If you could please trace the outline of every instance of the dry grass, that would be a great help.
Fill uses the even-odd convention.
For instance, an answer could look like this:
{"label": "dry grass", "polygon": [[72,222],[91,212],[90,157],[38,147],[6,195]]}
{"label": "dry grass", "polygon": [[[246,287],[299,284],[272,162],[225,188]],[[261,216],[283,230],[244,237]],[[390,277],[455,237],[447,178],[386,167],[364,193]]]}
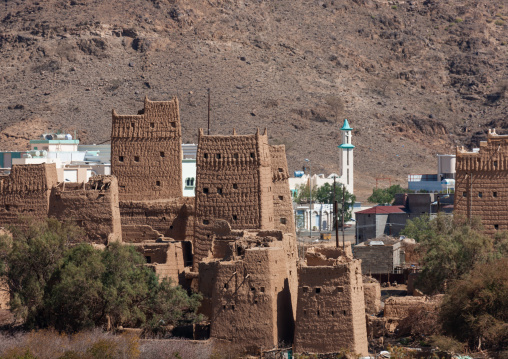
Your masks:
{"label": "dry grass", "polygon": [[221,357],[214,347],[211,340],[201,342],[186,340],[141,340],[136,336],[131,334],[115,335],[98,330],[78,333],[74,335],[65,335],[49,329],[30,333],[19,333],[12,335],[0,335],[0,357],[4,359],[25,358],[50,359],[101,359],[105,358],[116,359],[135,359],[140,358],[147,359],[168,358],[183,359]]}

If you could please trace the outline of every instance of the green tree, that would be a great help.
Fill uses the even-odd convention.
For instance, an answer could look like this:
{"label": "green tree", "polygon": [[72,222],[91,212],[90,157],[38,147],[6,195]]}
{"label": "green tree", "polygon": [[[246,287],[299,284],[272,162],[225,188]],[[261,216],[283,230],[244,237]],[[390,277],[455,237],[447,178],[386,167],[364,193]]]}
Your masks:
{"label": "green tree", "polygon": [[57,267],[61,258],[71,243],[78,242],[83,233],[78,227],[69,223],[62,223],[54,219],[48,219],[42,222],[37,222],[31,219],[22,219],[20,225],[10,227],[11,236],[0,237],[0,274],[5,277],[11,294],[10,307],[17,318],[24,320],[28,326],[38,326],[40,318],[38,314],[42,308],[46,285]]}
{"label": "green tree", "polygon": [[383,204],[392,203],[394,199],[396,194],[401,193],[410,193],[414,191],[402,188],[399,184],[393,185],[387,188],[382,189],[380,188],[374,188],[372,195],[368,198],[368,202],[372,203]]}
{"label": "green tree", "polygon": [[485,263],[479,263],[460,279],[451,283],[440,309],[440,315],[443,328],[447,334],[467,343],[473,348],[490,348],[498,350],[508,347],[508,258],[504,257]]}
{"label": "green tree", "polygon": [[[295,202],[300,204],[305,203],[309,203],[310,198],[310,194],[309,185],[307,184],[296,185],[296,189]],[[312,200],[315,201],[317,192],[315,185],[312,190]]]}
{"label": "green tree", "polygon": [[11,304],[13,310],[26,320],[26,325],[31,328],[54,327],[59,330],[73,332],[109,324],[116,326],[142,327],[151,331],[165,331],[167,327],[202,320],[196,313],[202,297],[197,294],[189,295],[182,287],[173,285],[168,279],[160,281],[153,271],[145,265],[145,259],[134,247],[115,243],[103,250],[97,249],[88,244],[69,245],[69,239],[75,242],[74,237],[69,235],[75,228],[70,225],[63,225],[54,219],[42,223],[29,225],[28,229],[15,232],[12,240],[6,236],[0,238],[1,257],[5,266],[5,272],[12,295]]}
{"label": "green tree", "polygon": [[[333,185],[326,183],[318,188],[315,195],[316,202],[323,203],[333,204]],[[357,198],[346,190],[345,189],[344,202],[345,200],[344,219],[345,222],[349,221],[352,217],[352,213],[354,204]],[[339,222],[342,221],[342,212],[340,209],[341,204],[342,206],[343,188],[342,184],[337,183],[335,189],[335,198],[339,205],[339,209],[338,218]]]}
{"label": "green tree", "polygon": [[444,292],[447,283],[458,279],[467,273],[476,265],[480,263],[485,263],[492,259],[499,258],[508,254],[507,235],[502,235],[492,238],[484,233],[481,223],[478,219],[468,222],[461,218],[441,214],[432,220],[427,216],[423,216],[413,221],[408,220],[406,228],[400,234],[415,238],[420,244],[419,250],[423,255],[421,271],[418,280],[418,287],[428,293]]}

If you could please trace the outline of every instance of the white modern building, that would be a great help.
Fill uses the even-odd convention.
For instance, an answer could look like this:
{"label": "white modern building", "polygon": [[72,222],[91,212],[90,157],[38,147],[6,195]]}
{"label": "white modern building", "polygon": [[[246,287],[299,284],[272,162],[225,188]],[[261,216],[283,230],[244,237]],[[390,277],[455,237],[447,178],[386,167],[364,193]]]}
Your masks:
{"label": "white modern building", "polygon": [[337,185],[345,185],[346,190],[350,193],[354,193],[354,163],[353,152],[355,147],[352,143],[352,129],[350,126],[346,118],[341,129],[342,142],[338,147],[340,151],[341,165],[341,171],[340,175],[333,173],[327,176],[323,174],[306,174],[301,171],[296,171],[294,177],[289,178],[289,185],[293,195],[301,185],[309,185],[313,188],[316,187],[320,187],[326,183],[333,185],[334,179],[335,178]]}
{"label": "white modern building", "polygon": [[455,178],[456,156],[448,154],[437,154],[437,173],[433,174],[412,174],[408,175],[408,189],[416,191],[438,192],[448,193],[455,190]]}
{"label": "white modern building", "polygon": [[183,195],[185,197],[195,197],[196,173],[196,168],[197,144],[182,144],[182,151],[183,155],[182,164]]}

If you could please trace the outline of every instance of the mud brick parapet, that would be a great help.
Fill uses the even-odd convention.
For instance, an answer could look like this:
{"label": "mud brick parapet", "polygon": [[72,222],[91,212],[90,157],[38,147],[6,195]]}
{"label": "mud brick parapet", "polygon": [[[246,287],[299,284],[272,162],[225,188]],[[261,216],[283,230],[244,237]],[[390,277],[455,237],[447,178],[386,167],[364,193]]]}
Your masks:
{"label": "mud brick parapet", "polygon": [[329,248],[324,252],[317,248],[308,251],[307,257],[313,260],[301,265],[299,271],[298,303],[297,307],[294,346],[295,353],[336,353],[346,349],[364,356],[368,355],[368,350],[365,314],[364,291],[360,260],[355,260],[337,248],[334,254]]}
{"label": "mud brick parapet", "polygon": [[112,173],[118,177],[120,200],[147,200],[177,198],[183,197],[182,182],[182,167],[181,128],[178,99],[174,98],[170,101],[155,102],[145,98],[144,109],[137,115],[119,115],[113,110],[112,116],[111,157]]}
{"label": "mud brick parapet", "polygon": [[489,130],[487,141],[480,142],[480,152],[468,152],[463,148],[457,148],[456,157],[456,177],[455,192],[454,215],[468,218],[481,217],[486,233],[493,234],[497,231],[508,231],[508,217],[505,212],[508,204],[508,135],[497,135],[495,130]]}
{"label": "mud brick parapet", "polygon": [[18,222],[19,217],[27,216],[37,219],[43,219],[47,217],[48,213],[51,188],[57,184],[56,164],[37,164],[33,165],[13,165],[10,175],[0,177],[0,226],[4,226]]}
{"label": "mud brick parapet", "polygon": [[208,256],[211,248],[211,237],[214,220],[225,220],[230,223],[232,229],[260,230],[274,228],[273,192],[274,186],[272,182],[271,157],[266,130],[264,134],[257,133],[253,135],[237,135],[235,132],[232,136],[204,135],[200,128],[196,165],[197,163],[195,208],[194,268],[197,269],[197,263]]}

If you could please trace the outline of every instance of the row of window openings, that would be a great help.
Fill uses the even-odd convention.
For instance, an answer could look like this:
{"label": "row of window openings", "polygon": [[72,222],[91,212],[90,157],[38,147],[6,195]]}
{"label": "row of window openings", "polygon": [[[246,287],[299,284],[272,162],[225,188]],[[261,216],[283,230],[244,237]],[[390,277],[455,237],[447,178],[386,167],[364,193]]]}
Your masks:
{"label": "row of window openings", "polygon": [[[124,162],[125,157],[123,156],[119,156],[118,158],[119,162]],[[140,162],[140,157],[138,156],[134,156],[134,162]],[[161,158],[164,158],[165,156],[165,152],[161,152],[159,153]]]}
{"label": "row of window openings", "polygon": [[[285,225],[287,223],[287,219],[285,218],[281,218],[279,219],[280,223]],[[204,224],[202,225],[209,225],[210,223],[211,222],[207,219],[204,219],[202,223]],[[235,221],[239,220],[238,219],[238,217],[235,213],[233,216],[232,214],[232,219]],[[270,217],[270,221],[272,221],[272,217]]]}
{"label": "row of window openings", "polygon": [[[492,196],[495,197],[499,196],[498,195],[498,193],[494,191],[493,193],[492,191]],[[478,197],[481,198],[483,197],[483,192],[478,192]],[[463,197],[467,197],[468,193],[469,192],[463,192]]]}
{"label": "row of window openings", "polygon": [[[216,159],[221,159],[222,157],[220,153],[217,153],[215,156]],[[234,159],[239,159],[239,155],[238,153],[234,153],[233,156]],[[204,158],[207,159],[209,158],[209,154],[208,153],[204,153]],[[255,158],[255,153],[253,152],[251,152],[250,155],[251,158]]]}
{"label": "row of window openings", "polygon": [[[348,315],[346,314],[348,313],[344,310],[342,311],[341,311],[344,316]],[[335,315],[335,311],[331,310],[333,311],[330,312],[333,317]],[[320,310],[317,310],[317,316],[320,316]],[[303,314],[306,315],[307,315],[307,311],[305,310],[303,310]]]}
{"label": "row of window openings", "polygon": [[[154,127],[155,129],[155,123],[153,122],[151,122],[149,126],[153,129]],[[171,126],[174,128],[176,128],[176,122],[171,122]],[[133,122],[131,122],[131,128],[135,128],[135,123]]]}
{"label": "row of window openings", "polygon": [[[305,293],[309,292],[310,287],[305,286],[303,287],[302,288],[303,292]],[[322,293],[321,292],[321,288],[319,287],[315,287],[314,290],[316,294]],[[342,293],[344,290],[345,289],[341,286],[340,286],[338,287],[337,288],[337,292]]]}
{"label": "row of window openings", "polygon": [[[203,190],[202,190],[204,194],[208,194],[210,193],[209,188],[205,187],[203,187]],[[217,194],[223,194],[223,188],[219,187],[217,189]],[[237,183],[233,183],[233,189],[238,189],[238,185]],[[279,196],[279,200],[283,200],[283,196]],[[271,192],[271,187],[269,187],[269,192]]]}

